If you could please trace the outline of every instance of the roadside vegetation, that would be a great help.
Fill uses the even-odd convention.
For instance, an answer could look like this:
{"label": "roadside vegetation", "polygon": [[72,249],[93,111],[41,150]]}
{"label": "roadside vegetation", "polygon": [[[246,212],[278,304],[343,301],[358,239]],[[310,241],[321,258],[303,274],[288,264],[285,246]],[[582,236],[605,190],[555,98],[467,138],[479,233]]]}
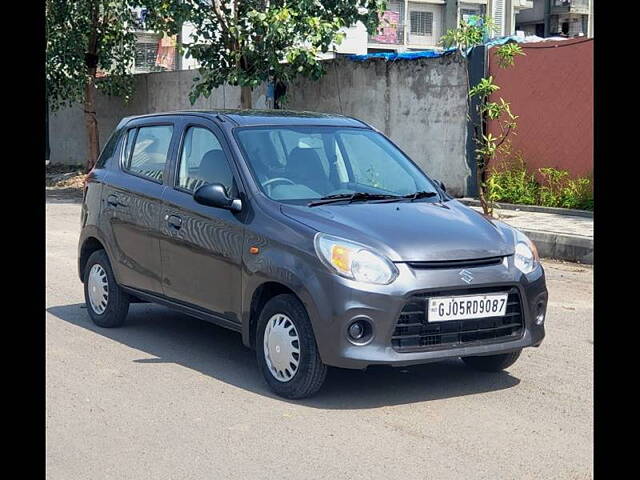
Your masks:
{"label": "roadside vegetation", "polygon": [[[479,198],[484,214],[490,217],[494,215],[495,202],[589,210],[593,210],[593,187],[591,177],[571,178],[568,171],[548,167],[530,171],[520,153],[512,155],[510,137],[516,134],[518,116],[512,112],[510,103],[497,94],[500,89],[491,76],[482,79],[476,84],[471,86],[467,75],[469,112],[476,112],[481,120],[473,126],[473,136],[476,147],[476,184]],[[472,48],[484,44],[495,31],[493,20],[489,17],[471,17],[466,21],[462,21],[457,29],[448,30],[440,42],[446,48],[455,47],[462,56],[466,57]],[[517,57],[525,54],[517,43],[509,42],[494,48],[500,68],[508,68],[514,65]],[[489,131],[488,124],[490,120],[496,128]]]}
{"label": "roadside vegetation", "polygon": [[176,34],[184,22],[189,22],[193,29],[190,40],[183,45],[188,56],[197,60],[200,66],[189,96],[192,105],[200,96],[208,97],[214,89],[224,84],[241,87],[241,108],[252,108],[251,90],[265,82],[288,84],[299,75],[318,80],[325,72],[325,67],[319,59],[321,54],[329,52],[334,44],[340,44],[345,35],[340,29],[362,22],[370,34],[374,33],[380,21],[379,15],[385,8],[384,0],[334,0],[322,2],[303,0],[265,2],[261,0],[230,1],[192,0],[144,0],[149,9],[148,24],[151,28]]}
{"label": "roadside vegetation", "polygon": [[[324,65],[319,61],[319,55],[327,52],[344,38],[343,28],[361,21],[370,34],[375,32],[385,5],[384,0],[337,0],[318,2],[303,0],[267,2],[260,0],[233,1],[188,0],[46,0],[46,84],[48,108],[52,112],[77,104],[83,105],[87,138],[86,172],[92,168],[100,152],[96,92],[118,96],[127,102],[135,92],[131,68],[134,62],[136,39],[135,30],[142,29],[166,35],[176,35],[185,21],[193,27],[191,38],[177,46],[179,50],[199,62],[200,68],[188,95],[192,105],[200,96],[209,97],[213,89],[224,84],[241,87],[241,108],[252,108],[251,89],[267,81],[288,83],[299,75],[317,79],[325,73]],[[148,14],[142,24],[136,17],[133,8],[145,6]]]}
{"label": "roadside vegetation", "polygon": [[487,183],[487,195],[490,202],[503,202],[517,204],[588,210],[593,210],[594,205],[592,180],[588,177],[571,178],[569,172],[549,167],[538,169],[532,173],[519,153],[512,157],[497,164],[489,173]]}
{"label": "roadside vegetation", "polygon": [[[509,137],[515,134],[518,116],[511,111],[510,103],[501,97],[496,97],[496,93],[500,88],[491,76],[483,78],[475,85],[471,86],[467,71],[468,101],[469,119],[472,111],[476,112],[480,120],[473,127],[473,137],[476,147],[476,184],[479,198],[484,215],[493,217],[494,204],[489,194],[488,185],[488,166],[498,155],[507,152],[510,146]],[[456,48],[461,56],[466,57],[472,47],[481,45],[495,33],[496,27],[491,17],[471,16],[468,21],[462,20],[458,28],[449,30],[441,39],[442,46],[446,48]],[[517,43],[510,42],[495,48],[500,68],[508,68],[514,65],[516,57],[525,54]],[[489,131],[488,121],[494,121],[494,132]]]}
{"label": "roadside vegetation", "polygon": [[134,88],[130,70],[135,54],[136,37],[134,32],[139,26],[132,10],[139,2],[132,0],[79,0],[71,2],[63,0],[47,0],[45,5],[46,17],[46,81],[47,108],[52,112],[78,104],[83,106],[87,144],[86,172],[92,168],[100,152],[96,95],[98,90],[106,94],[119,96],[127,101],[131,98]]}

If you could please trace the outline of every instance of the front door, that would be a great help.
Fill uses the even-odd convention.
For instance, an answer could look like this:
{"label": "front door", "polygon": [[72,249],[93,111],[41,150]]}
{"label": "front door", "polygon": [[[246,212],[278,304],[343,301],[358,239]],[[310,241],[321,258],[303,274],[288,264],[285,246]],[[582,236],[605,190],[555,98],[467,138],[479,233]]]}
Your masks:
{"label": "front door", "polygon": [[124,145],[114,173],[103,188],[103,214],[111,226],[107,230],[113,250],[114,257],[113,266],[119,282],[123,285],[154,293],[162,293],[159,235],[161,199],[164,188],[163,181],[168,158],[172,149],[175,128],[174,119],[170,117],[161,118],[156,117],[153,124],[148,120],[136,121],[129,125],[125,137]]}
{"label": "front door", "polygon": [[175,167],[172,171],[172,181],[163,194],[163,204],[161,216],[161,252],[163,268],[163,289],[166,296],[179,301],[217,314],[232,321],[240,321],[232,312],[238,312],[241,301],[241,263],[244,229],[239,214],[223,209],[198,204],[192,197],[196,189],[205,184],[220,183],[225,186],[230,196],[237,196],[238,184],[234,176],[229,150],[220,131],[213,123],[203,119],[184,124]]}

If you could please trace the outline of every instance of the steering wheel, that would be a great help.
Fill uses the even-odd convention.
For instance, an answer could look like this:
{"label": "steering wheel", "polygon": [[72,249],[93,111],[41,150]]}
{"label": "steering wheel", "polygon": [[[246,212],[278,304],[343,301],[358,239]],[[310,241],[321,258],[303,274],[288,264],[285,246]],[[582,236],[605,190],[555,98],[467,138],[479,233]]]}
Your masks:
{"label": "steering wheel", "polygon": [[270,195],[271,193],[271,185],[272,183],[281,182],[285,182],[289,184],[293,185],[297,184],[295,182],[287,178],[281,177],[277,177],[268,180],[262,183],[263,187],[268,187],[268,191]]}

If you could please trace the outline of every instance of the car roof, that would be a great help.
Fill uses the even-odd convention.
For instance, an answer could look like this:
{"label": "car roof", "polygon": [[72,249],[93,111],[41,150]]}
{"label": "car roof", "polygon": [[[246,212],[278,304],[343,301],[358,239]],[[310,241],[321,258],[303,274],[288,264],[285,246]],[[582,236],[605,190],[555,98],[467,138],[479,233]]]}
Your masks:
{"label": "car roof", "polygon": [[370,127],[366,123],[351,117],[335,114],[301,111],[275,110],[256,110],[221,109],[217,110],[183,110],[125,117],[124,122],[140,118],[146,118],[156,116],[187,115],[192,115],[217,118],[220,122],[229,121],[238,126],[283,125],[306,125],[356,127]]}

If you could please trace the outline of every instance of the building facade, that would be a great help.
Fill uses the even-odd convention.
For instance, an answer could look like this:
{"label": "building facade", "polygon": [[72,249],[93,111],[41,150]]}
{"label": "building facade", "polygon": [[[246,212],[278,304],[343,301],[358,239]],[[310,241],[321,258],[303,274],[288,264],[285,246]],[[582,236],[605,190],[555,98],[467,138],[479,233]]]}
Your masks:
{"label": "building facade", "polygon": [[143,7],[138,7],[133,9],[134,14],[136,21],[136,29],[134,30],[136,38],[135,54],[132,67],[133,73],[147,73],[165,71],[173,71],[183,69],[183,64],[185,59],[178,51],[178,42],[181,40],[179,36],[170,37],[155,33],[146,29],[145,24],[147,9]]}
{"label": "building facade", "polygon": [[575,37],[582,36],[593,37],[593,0],[534,0],[534,5],[532,9],[520,13],[516,18],[516,28],[523,31],[527,34],[543,37],[559,36],[568,37]]}
{"label": "building facade", "polygon": [[[184,23],[179,34],[174,37],[168,37],[154,33],[145,29],[146,8],[139,7],[134,10],[138,27],[135,32],[137,38],[135,56],[132,68],[132,73],[144,73],[179,70],[189,70],[198,68],[198,61],[188,56],[184,50],[180,53],[178,46],[190,43],[194,40],[191,37],[194,32],[194,26],[188,22]],[[335,45],[335,54],[367,54],[367,32],[365,26],[359,21],[357,25],[342,29],[346,35],[340,45]],[[321,56],[326,59],[335,57],[334,53],[330,52]]]}
{"label": "building facade", "polygon": [[516,16],[522,11],[533,7],[533,2],[529,0],[466,0],[462,1],[452,0],[389,0],[380,25],[377,34],[369,36],[367,48],[370,52],[391,50],[398,51],[432,49],[439,46],[440,38],[446,31],[457,27],[462,19],[466,20],[471,16],[491,16],[495,22],[496,28],[495,36],[514,35],[516,25]]}
{"label": "building facade", "polygon": [[[462,20],[466,20],[472,16],[489,16],[493,18],[496,28],[494,35],[498,37],[515,34],[517,21],[524,13],[539,8],[538,1],[523,0],[388,0],[386,10],[382,15],[380,24],[376,33],[370,36],[361,22],[345,30],[346,36],[340,45],[335,45],[335,51],[323,54],[321,58],[331,58],[338,54],[362,54],[380,52],[399,52],[440,48],[440,40],[447,30],[456,28]],[[178,37],[164,37],[144,30],[145,8],[140,8],[136,10],[140,29],[136,33],[138,40],[133,68],[134,73],[143,73],[172,70],[197,69],[198,65],[196,61],[186,56],[185,52],[179,53],[178,44],[189,44],[193,27],[185,22]],[[559,2],[564,0],[539,0]],[[593,0],[581,0],[589,3]]]}

